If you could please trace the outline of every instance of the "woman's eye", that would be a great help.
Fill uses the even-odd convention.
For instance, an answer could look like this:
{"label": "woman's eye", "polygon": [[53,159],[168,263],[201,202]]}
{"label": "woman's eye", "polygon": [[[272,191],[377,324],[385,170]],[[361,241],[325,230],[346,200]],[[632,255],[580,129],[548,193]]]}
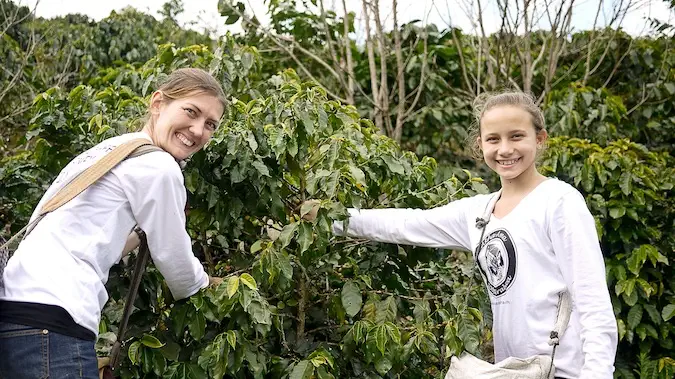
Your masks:
{"label": "woman's eye", "polygon": [[217,126],[215,123],[211,122],[207,122],[207,127],[212,131],[216,130]]}
{"label": "woman's eye", "polygon": [[184,108],[184,109],[188,114],[192,116],[196,115],[196,111],[192,110],[194,109],[188,108]]}

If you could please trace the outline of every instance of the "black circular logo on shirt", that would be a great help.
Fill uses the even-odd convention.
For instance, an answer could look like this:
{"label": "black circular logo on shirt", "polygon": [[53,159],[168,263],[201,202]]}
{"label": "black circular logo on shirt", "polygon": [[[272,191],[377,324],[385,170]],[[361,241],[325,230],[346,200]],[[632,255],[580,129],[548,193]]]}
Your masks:
{"label": "black circular logo on shirt", "polygon": [[514,281],[517,267],[515,246],[509,233],[504,229],[496,229],[490,233],[481,241],[477,256],[478,266],[487,284],[487,287],[494,296],[501,296],[510,288]]}

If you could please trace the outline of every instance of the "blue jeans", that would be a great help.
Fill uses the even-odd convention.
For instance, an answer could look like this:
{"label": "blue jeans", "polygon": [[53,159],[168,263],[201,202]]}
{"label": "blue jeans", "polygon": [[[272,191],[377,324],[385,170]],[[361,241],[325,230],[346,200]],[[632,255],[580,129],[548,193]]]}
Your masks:
{"label": "blue jeans", "polygon": [[37,379],[42,378],[65,379],[77,378],[98,379],[98,373],[97,360],[93,341],[87,341],[55,333],[45,329],[41,329],[15,324],[0,322],[0,379]]}

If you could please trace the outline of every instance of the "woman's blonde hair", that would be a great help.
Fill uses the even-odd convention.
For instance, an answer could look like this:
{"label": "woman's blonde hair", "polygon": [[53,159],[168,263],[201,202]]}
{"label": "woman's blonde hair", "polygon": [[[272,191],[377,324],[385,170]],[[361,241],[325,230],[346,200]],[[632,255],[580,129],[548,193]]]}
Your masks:
{"label": "woman's blonde hair", "polygon": [[496,107],[503,106],[514,106],[519,107],[530,114],[532,123],[537,133],[545,130],[545,122],[544,115],[541,109],[537,104],[533,96],[527,93],[520,91],[509,90],[501,93],[484,93],[476,97],[473,103],[473,109],[474,121],[471,126],[468,138],[468,142],[471,146],[473,156],[478,159],[483,159],[479,142],[481,121],[486,112]]}
{"label": "woman's blonde hair", "polygon": [[[157,89],[167,101],[171,101],[195,95],[204,94],[212,95],[218,99],[225,110],[228,103],[221,85],[212,75],[203,69],[195,68],[181,68],[172,72],[162,83]],[[140,123],[140,129],[143,128],[150,118],[149,109],[147,113]]]}

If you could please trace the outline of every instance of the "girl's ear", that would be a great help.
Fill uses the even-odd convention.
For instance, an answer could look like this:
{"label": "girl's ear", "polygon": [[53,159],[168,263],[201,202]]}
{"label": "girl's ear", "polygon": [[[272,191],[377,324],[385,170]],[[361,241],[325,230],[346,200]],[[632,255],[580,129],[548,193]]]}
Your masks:
{"label": "girl's ear", "polygon": [[162,92],[160,91],[155,91],[152,95],[150,101],[150,110],[151,114],[155,115],[159,113],[162,102],[164,97]]}
{"label": "girl's ear", "polygon": [[543,129],[538,132],[537,131],[536,137],[538,148],[542,148],[548,137],[547,131],[544,129]]}

